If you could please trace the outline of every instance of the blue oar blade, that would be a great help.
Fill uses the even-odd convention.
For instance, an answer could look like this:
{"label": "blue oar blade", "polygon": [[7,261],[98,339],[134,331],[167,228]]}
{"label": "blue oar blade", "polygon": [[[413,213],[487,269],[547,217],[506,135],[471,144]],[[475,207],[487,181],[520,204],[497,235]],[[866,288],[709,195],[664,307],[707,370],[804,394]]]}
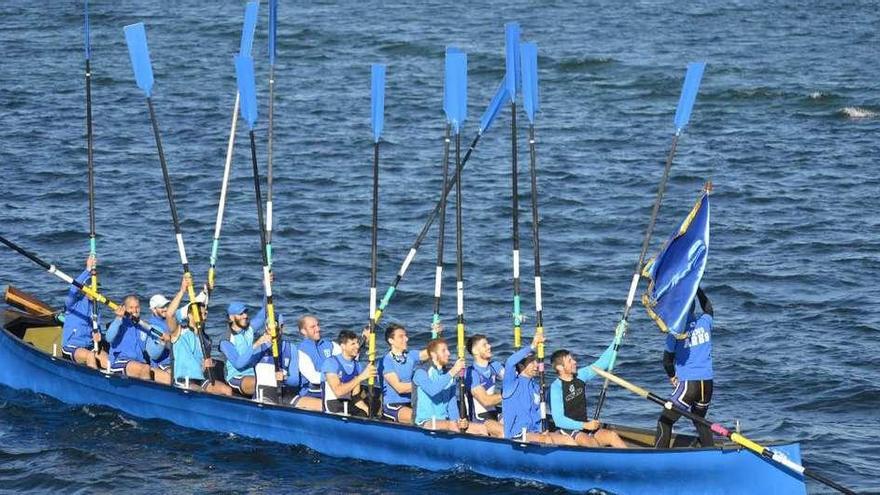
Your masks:
{"label": "blue oar blade", "polygon": [[269,18],[268,41],[268,48],[270,65],[275,65],[276,45],[277,17],[277,0],[269,0]]}
{"label": "blue oar blade", "polygon": [[516,101],[516,93],[519,86],[519,50],[520,28],[519,24],[515,22],[510,22],[505,24],[505,29],[506,41],[505,45],[506,63],[506,72],[505,79],[507,88],[507,92],[511,102]]}
{"label": "blue oar blade", "polygon": [[138,87],[144,91],[146,97],[150,97],[153,84],[154,81],[144,24],[140,23],[132,24],[124,27],[124,31],[134,74]]}
{"label": "blue oar blade", "polygon": [[90,61],[90,31],[88,11],[88,0],[85,0],[84,5],[84,41],[85,59]]}
{"label": "blue oar blade", "polygon": [[445,109],[447,113],[447,119],[452,126],[455,134],[459,134],[461,127],[466,119],[467,113],[467,55],[461,51],[455,50],[447,50],[445,68],[445,90],[448,102]]}
{"label": "blue oar blade", "polygon": [[500,83],[488,107],[483,114],[481,118],[479,133],[482,134],[487,131],[498,114],[504,102],[507,101],[508,96],[506,82],[506,77]]}
{"label": "blue oar blade", "polygon": [[[449,86],[448,75],[447,76],[444,85],[443,108],[445,113],[447,117],[447,122],[451,124],[451,117],[452,112],[450,108],[450,103],[448,87]],[[461,53],[461,50],[454,46],[450,46],[446,48],[446,52],[447,56],[451,53]]]}
{"label": "blue oar blade", "polygon": [[705,62],[693,62],[688,64],[687,70],[679,102],[675,114],[674,123],[677,134],[680,134],[688,124],[699,88],[701,80],[706,64]]}
{"label": "blue oar blade", "polygon": [[539,108],[538,76],[537,71],[537,46],[534,42],[522,43],[520,48],[521,52],[522,83],[523,97],[523,103],[530,123],[534,125],[535,116]]}
{"label": "blue oar blade", "polygon": [[247,122],[250,129],[253,130],[257,119],[257,103],[255,86],[254,63],[252,57],[237,55],[235,58],[235,66],[238,86],[241,102],[240,110],[242,118]]}
{"label": "blue oar blade", "polygon": [[374,142],[378,143],[381,136],[384,124],[385,74],[386,67],[382,64],[372,64],[372,71],[371,89],[372,125]]}
{"label": "blue oar blade", "polygon": [[258,16],[259,5],[259,1],[249,1],[246,5],[239,54],[242,56],[251,56],[254,38],[254,34]]}

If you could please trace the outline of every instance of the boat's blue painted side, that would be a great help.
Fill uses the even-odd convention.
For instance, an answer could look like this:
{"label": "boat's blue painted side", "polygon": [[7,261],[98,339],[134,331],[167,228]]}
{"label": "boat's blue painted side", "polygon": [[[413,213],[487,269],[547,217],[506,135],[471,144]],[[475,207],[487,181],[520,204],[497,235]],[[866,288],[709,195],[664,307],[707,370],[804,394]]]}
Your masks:
{"label": "boat's blue painted side", "polygon": [[[502,440],[443,433],[433,433],[407,426],[314,413],[185,391],[156,384],[106,375],[48,355],[22,342],[5,330],[0,330],[0,382],[11,387],[47,394],[70,404],[98,404],[114,408],[137,417],[164,419],[185,427],[236,434],[287,444],[302,445],[331,456],[348,457],[433,470],[444,470],[462,466],[487,476],[533,480],[579,491],[596,487],[619,493],[806,493],[802,478],[782,470],[744,450],[690,449],[659,451],[648,449],[612,450],[521,445]],[[800,450],[797,444],[778,446],[795,461],[800,462]]]}

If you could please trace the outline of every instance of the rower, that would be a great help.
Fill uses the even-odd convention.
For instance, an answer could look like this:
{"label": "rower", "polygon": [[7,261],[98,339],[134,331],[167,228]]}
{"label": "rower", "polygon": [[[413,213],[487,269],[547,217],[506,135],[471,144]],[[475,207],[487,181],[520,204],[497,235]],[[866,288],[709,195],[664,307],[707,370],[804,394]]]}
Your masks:
{"label": "rower", "polygon": [[213,368],[212,358],[204,356],[197,329],[192,328],[189,324],[190,315],[193,303],[201,314],[203,322],[206,314],[205,309],[205,301],[197,298],[195,302],[180,307],[181,302],[191,283],[191,276],[187,273],[183,277],[179,291],[170,302],[167,307],[166,323],[169,335],[168,339],[172,346],[174,361],[174,381],[176,386],[196,390],[203,390],[209,393],[228,396],[232,396],[232,388],[218,379],[212,382],[205,378],[204,370]]}
{"label": "rower", "polygon": [[429,359],[417,367],[413,377],[415,400],[415,425],[432,430],[444,430],[454,432],[464,432],[481,435],[487,435],[486,425],[469,422],[467,418],[461,417],[458,405],[456,378],[466,366],[465,360],[459,358],[448,372],[443,372],[444,367],[449,363],[450,355],[447,343],[441,339],[435,339],[428,343],[427,350]]}
{"label": "rower", "polygon": [[590,381],[597,376],[591,367],[608,370],[614,350],[613,342],[594,363],[588,366],[577,369],[577,362],[571,352],[565,349],[556,350],[551,357],[551,364],[559,376],[550,386],[550,398],[552,417],[558,431],[573,438],[577,445],[591,447],[607,446],[626,449],[626,445],[616,432],[606,428],[597,420],[589,420],[585,390],[585,382]]}
{"label": "rower", "polygon": [[406,329],[400,324],[389,324],[385,332],[385,338],[390,347],[389,351],[383,358],[379,367],[379,374],[382,380],[383,399],[382,404],[382,412],[383,418],[400,423],[411,424],[412,420],[411,394],[412,390],[412,379],[415,367],[419,361],[425,361],[428,357],[427,350],[408,350],[408,338]]}
{"label": "rower", "polygon": [[[151,335],[147,337],[146,346],[146,351],[150,358],[150,366],[152,370],[155,382],[171,385],[171,353],[166,344],[166,340],[160,337]],[[167,312],[167,308],[170,301],[162,294],[155,294],[150,298],[149,305],[152,314],[148,321],[151,327],[161,331],[164,335],[168,333],[168,328],[165,320]]]}
{"label": "rower", "polygon": [[489,435],[496,437],[503,437],[503,427],[500,421],[500,414],[497,406],[502,403],[502,395],[498,386],[504,377],[504,370],[500,362],[492,360],[492,348],[486,335],[476,334],[467,339],[466,345],[467,350],[473,357],[473,363],[467,367],[465,375],[465,387],[469,412],[469,420],[474,423],[485,424]]}
{"label": "rower", "polygon": [[147,335],[137,322],[140,316],[140,303],[137,295],[131,294],[124,298],[122,303],[115,311],[116,317],[109,327],[106,333],[106,338],[110,345],[110,371],[114,373],[120,373],[125,376],[147,380],[151,380],[151,369],[144,356],[145,346]]}
{"label": "rower", "polygon": [[533,353],[544,340],[543,332],[537,332],[529,347],[524,347],[506,359],[503,379],[502,404],[504,415],[504,436],[515,441],[523,442],[527,441],[560,445],[576,445],[575,441],[569,436],[556,432],[543,431],[540,409],[541,397],[541,390],[536,378],[538,371],[537,362]]}
{"label": "rower", "polygon": [[253,319],[249,318],[247,307],[242,302],[231,302],[227,308],[229,334],[228,339],[221,342],[220,349],[226,358],[226,382],[238,393],[249,398],[253,397],[256,386],[256,381],[254,367],[266,353],[270,352],[272,340],[268,333],[263,333],[265,321],[265,307]]}
{"label": "rower", "polygon": [[[710,301],[702,289],[698,287],[696,294],[703,313],[698,318],[695,311],[696,301],[692,302],[685,333],[678,337],[668,333],[666,340],[666,347],[663,359],[664,368],[674,389],[671,399],[674,408],[664,410],[657,423],[655,448],[669,448],[672,436],[672,425],[682,416],[675,408],[686,410],[703,417],[707,414],[713,391],[712,332],[714,311]],[[694,421],[701,446],[710,447],[714,445],[713,435],[709,427]]]}
{"label": "rower", "polygon": [[[322,399],[323,411],[335,414],[340,414],[367,417],[371,409],[366,402],[367,394],[363,393],[361,383],[377,375],[375,366],[371,364],[362,369],[357,359],[360,348],[360,344],[357,334],[348,330],[341,330],[336,341],[341,350],[340,354],[334,355],[324,361],[322,368],[324,379],[322,390]],[[379,399],[374,395],[374,400]]]}
{"label": "rower", "polygon": [[[108,355],[104,350],[94,351],[95,347],[99,345],[101,340],[100,333],[92,334],[91,305],[95,303],[86,297],[75,285],[71,284],[65,303],[65,310],[62,331],[62,354],[76,363],[84,364],[96,370],[99,366],[105,370],[108,366]],[[81,284],[85,284],[97,262],[95,256],[88,256],[86,263],[86,270],[75,279]]]}
{"label": "rower", "polygon": [[298,357],[299,371],[302,377],[302,383],[301,396],[321,399],[323,377],[320,371],[325,360],[341,352],[339,345],[334,342],[322,339],[319,319],[312,315],[304,315],[298,321],[298,328],[304,340],[298,345]]}

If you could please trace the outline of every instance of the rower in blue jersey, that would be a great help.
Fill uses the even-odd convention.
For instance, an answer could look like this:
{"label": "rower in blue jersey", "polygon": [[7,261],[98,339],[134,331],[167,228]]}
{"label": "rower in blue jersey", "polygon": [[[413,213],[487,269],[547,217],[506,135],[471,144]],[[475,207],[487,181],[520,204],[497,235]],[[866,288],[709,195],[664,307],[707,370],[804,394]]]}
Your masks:
{"label": "rower in blue jersey", "polygon": [[[357,334],[348,330],[342,330],[339,334],[336,341],[340,348],[341,352],[324,360],[322,367],[324,378],[322,390],[322,399],[323,411],[335,414],[343,414],[364,417],[368,416],[370,409],[367,403],[368,398],[362,389],[361,383],[377,375],[376,367],[371,364],[362,368],[357,360],[360,348],[360,344]],[[374,395],[374,401],[379,398]]]}
{"label": "rower in blue jersey", "polygon": [[[100,344],[101,337],[100,333],[93,334],[91,316],[94,302],[86,297],[75,285],[71,284],[65,303],[64,321],[62,329],[62,354],[77,363],[86,365],[94,369],[108,367],[108,354],[102,350],[95,352],[94,348],[96,344]],[[86,284],[92,270],[97,262],[95,257],[89,256],[86,262],[86,270],[75,279],[82,284]]]}
{"label": "rower in blue jersey", "polygon": [[163,294],[155,294],[150,298],[149,305],[152,314],[148,321],[152,328],[162,331],[163,337],[157,337],[153,335],[148,336],[146,343],[146,351],[150,358],[150,366],[152,370],[154,382],[171,385],[171,351],[166,343],[168,331],[168,327],[165,321],[168,305],[170,302]]}
{"label": "rower in blue jersey", "polygon": [[475,334],[466,341],[466,348],[473,358],[473,363],[467,367],[465,374],[465,390],[467,395],[468,413],[470,422],[485,424],[489,434],[494,437],[503,437],[503,428],[498,408],[502,400],[500,387],[504,374],[504,370],[500,362],[492,360],[492,347],[485,335]]}
{"label": "rower in blue jersey", "polygon": [[299,403],[306,409],[321,411],[320,401],[321,397],[323,378],[321,371],[325,360],[342,352],[338,344],[322,338],[319,319],[312,315],[304,315],[298,321],[298,328],[303,338],[298,347],[298,359],[299,371],[302,381],[301,396],[315,398],[319,400],[317,409],[311,409],[315,406],[312,400],[307,403]]}
{"label": "rower in blue jersey", "polygon": [[205,370],[213,367],[212,358],[204,356],[198,330],[189,325],[190,316],[193,306],[200,312],[203,322],[206,314],[207,295],[202,293],[196,298],[196,302],[181,307],[181,302],[191,283],[191,276],[187,273],[182,279],[180,289],[167,306],[166,323],[172,348],[174,361],[173,366],[174,380],[175,386],[197,390],[203,390],[209,393],[232,396],[232,388],[220,380],[211,381],[206,379]]}
{"label": "rower in blue jersey", "polygon": [[226,381],[237,392],[247,397],[253,397],[256,386],[256,381],[254,367],[266,353],[270,352],[272,339],[264,330],[266,318],[264,308],[251,319],[248,314],[247,306],[240,302],[231,302],[227,308],[229,334],[227,339],[223,340],[220,345],[220,349],[226,358]]}
{"label": "rower in blue jersey", "polygon": [[[299,370],[299,354],[298,345],[290,340],[283,339],[285,331],[285,317],[279,312],[276,317],[277,330],[282,337],[280,352],[280,356],[282,370],[276,373],[276,381],[282,383],[282,404],[302,409],[315,410],[321,410],[321,399],[312,397],[306,397],[299,394],[302,388],[302,380]],[[274,359],[271,352],[266,352],[261,359],[260,362],[274,365]],[[264,390],[264,400],[268,397],[271,401],[274,397],[274,390]]]}
{"label": "rower in blue jersey", "polygon": [[106,338],[110,345],[110,372],[121,373],[126,376],[146,380],[151,380],[151,369],[145,358],[145,342],[148,334],[140,327],[138,322],[140,315],[140,303],[137,295],[131,294],[124,298],[122,303],[115,311],[116,317],[109,327],[106,333]]}
{"label": "rower in blue jersey", "polygon": [[485,424],[470,423],[467,418],[461,416],[458,404],[456,377],[466,368],[466,362],[459,358],[447,373],[443,371],[450,360],[450,354],[447,343],[441,339],[434,339],[429,342],[427,347],[428,359],[417,367],[413,377],[415,404],[415,425],[432,430],[444,430],[454,432],[464,432],[481,435],[488,435]]}
{"label": "rower in blue jersey", "polygon": [[536,333],[530,346],[524,347],[509,357],[505,362],[502,397],[502,405],[504,416],[504,437],[521,442],[527,441],[560,445],[577,445],[573,438],[558,432],[548,432],[542,430],[540,406],[541,400],[541,390],[536,378],[538,371],[537,362],[533,353],[544,340],[543,333]]}
{"label": "rower in blue jersey", "polygon": [[605,371],[609,368],[613,354],[613,342],[594,363],[588,366],[577,369],[577,362],[569,350],[561,349],[553,353],[550,361],[558,376],[550,386],[550,402],[553,421],[559,432],[570,436],[578,445],[590,447],[609,446],[619,448],[627,447],[617,433],[604,427],[599,421],[590,419],[587,411],[586,388],[585,382],[590,381],[598,375],[590,368],[594,366]]}
{"label": "rower in blue jersey", "polygon": [[[713,391],[712,332],[714,311],[710,301],[702,289],[698,287],[697,296],[703,313],[697,318],[695,311],[695,301],[691,306],[691,312],[688,318],[687,330],[679,339],[671,334],[667,335],[663,362],[664,368],[674,389],[671,399],[675,409],[665,410],[657,421],[655,448],[669,448],[672,436],[672,426],[682,416],[675,408],[687,410],[702,417],[707,414]],[[701,446],[706,447],[714,445],[712,433],[708,426],[694,422]]]}
{"label": "rower in blue jersey", "polygon": [[412,390],[412,379],[416,364],[428,358],[427,350],[408,350],[408,338],[406,329],[400,324],[389,324],[385,332],[385,338],[390,347],[389,351],[383,358],[379,366],[379,373],[382,389],[382,416],[391,421],[409,424],[412,420],[411,396]]}

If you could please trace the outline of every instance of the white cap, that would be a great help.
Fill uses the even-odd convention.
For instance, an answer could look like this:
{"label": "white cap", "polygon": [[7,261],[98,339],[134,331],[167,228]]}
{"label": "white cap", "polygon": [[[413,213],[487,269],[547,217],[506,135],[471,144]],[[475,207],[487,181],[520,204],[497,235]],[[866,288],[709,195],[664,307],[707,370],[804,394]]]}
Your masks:
{"label": "white cap", "polygon": [[151,310],[166,307],[170,302],[164,295],[160,294],[156,294],[151,297],[149,302],[149,306]]}
{"label": "white cap", "polygon": [[195,302],[200,304],[207,305],[208,300],[208,296],[206,292],[205,291],[201,291],[196,297]]}

